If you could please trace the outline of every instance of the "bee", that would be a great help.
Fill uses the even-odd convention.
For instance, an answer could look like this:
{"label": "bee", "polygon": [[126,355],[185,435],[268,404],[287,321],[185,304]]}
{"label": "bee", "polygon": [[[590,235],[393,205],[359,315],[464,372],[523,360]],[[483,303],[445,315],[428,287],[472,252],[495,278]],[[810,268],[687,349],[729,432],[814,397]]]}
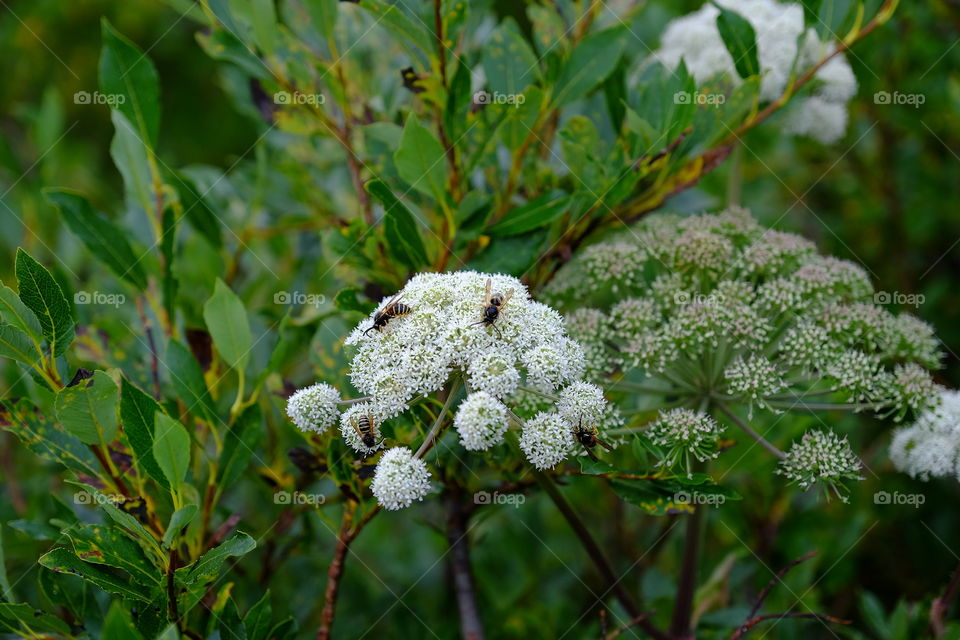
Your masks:
{"label": "bee", "polygon": [[352,425],[364,446],[369,449],[373,449],[377,443],[376,439],[378,435],[375,418],[372,414],[366,414],[360,416]]}
{"label": "bee", "polygon": [[381,333],[391,319],[409,315],[412,311],[411,307],[400,302],[402,295],[398,294],[387,303],[385,307],[374,314],[373,325],[364,332],[365,337],[370,331],[375,330]]}
{"label": "bee", "polygon": [[598,428],[595,426],[589,427],[582,425],[582,418],[580,422],[573,432],[575,439],[584,447],[591,458],[596,459],[591,450],[599,444],[607,450],[613,450],[613,446],[598,437]]}
{"label": "bee", "polygon": [[487,279],[485,290],[485,300],[483,304],[482,319],[478,322],[472,324],[476,325],[479,324],[492,326],[497,331],[498,335],[502,337],[500,330],[496,327],[496,323],[502,311],[514,293],[514,289],[507,290],[506,294],[491,292],[492,284],[492,279]]}

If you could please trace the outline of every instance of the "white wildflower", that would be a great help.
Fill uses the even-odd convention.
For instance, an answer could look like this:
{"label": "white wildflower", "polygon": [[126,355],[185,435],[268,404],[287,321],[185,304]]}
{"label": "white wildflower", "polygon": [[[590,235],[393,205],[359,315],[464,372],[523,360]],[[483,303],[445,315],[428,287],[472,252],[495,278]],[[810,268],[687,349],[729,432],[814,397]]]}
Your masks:
{"label": "white wildflower", "polygon": [[745,396],[762,407],[766,406],[764,398],[782,391],[786,386],[779,370],[769,359],[759,355],[752,355],[747,358],[739,357],[726,369],[724,375],[727,382],[730,394]]}
{"label": "white wildflower", "polygon": [[527,370],[527,379],[534,387],[546,391],[551,391],[565,383],[583,376],[586,364],[583,349],[575,342],[567,337],[555,342],[540,344],[522,354],[521,359]]}
{"label": "white wildflower", "polygon": [[502,351],[491,351],[483,354],[469,364],[467,371],[470,386],[474,389],[486,392],[499,398],[509,395],[515,391],[520,382],[520,374],[515,366],[516,358]]}
{"label": "white wildflower", "polygon": [[430,474],[424,462],[420,459],[414,457],[410,450],[404,447],[394,447],[385,452],[378,463],[371,486],[371,490],[381,506],[388,510],[397,510],[408,507],[415,501],[420,501],[431,489]]}
{"label": "white wildflower", "polygon": [[286,409],[288,415],[297,427],[303,431],[324,432],[336,422],[339,415],[338,403],[342,400],[339,391],[329,384],[323,383],[319,383],[300,389],[290,396],[287,402]]}
{"label": "white wildflower", "polygon": [[572,430],[563,418],[556,412],[541,412],[524,423],[519,443],[522,450],[529,461],[537,468],[542,470],[551,468],[568,457],[571,453],[575,443]]}
{"label": "white wildflower", "polygon": [[[380,434],[380,424],[383,417],[371,402],[363,402],[351,406],[341,415],[340,424],[340,433],[349,446],[364,456],[368,456],[382,448],[383,444]],[[369,435],[361,435],[361,425],[364,421],[372,426]]]}
{"label": "white wildflower", "polygon": [[[761,71],[760,98],[764,101],[773,101],[783,93],[796,69],[803,70],[811,67],[832,53],[836,44],[821,42],[814,30],[805,28],[802,5],[798,3],[781,3],[774,0],[718,0],[720,5],[741,15],[754,28]],[[674,20],[668,24],[661,39],[661,47],[655,57],[671,70],[675,70],[682,59],[699,84],[725,73],[733,82],[740,83],[733,59],[723,43],[716,22],[720,11],[708,2],[698,11]],[[856,93],[857,83],[847,60],[839,54],[818,70],[814,77],[812,96],[799,99],[788,111],[787,131],[793,133],[810,135],[823,142],[831,142],[840,137],[846,128],[847,116],[845,104]]]}
{"label": "white wildflower", "polygon": [[575,382],[560,391],[557,407],[558,413],[570,426],[575,427],[581,424],[588,427],[596,426],[600,423],[605,413],[606,403],[602,389],[596,385],[584,382]]}
{"label": "white wildflower", "polygon": [[487,449],[502,442],[504,434],[508,428],[509,416],[508,409],[502,402],[492,395],[483,391],[477,391],[470,394],[459,406],[453,421],[453,425],[460,437],[460,442],[466,449],[475,451]]}
{"label": "white wildflower", "polygon": [[806,490],[820,481],[843,502],[847,502],[844,485],[845,480],[860,480],[859,470],[862,465],[857,457],[850,448],[846,438],[841,438],[832,432],[818,431],[811,431],[804,434],[799,442],[794,443],[781,461],[777,471]]}
{"label": "white wildflower", "polygon": [[660,412],[658,419],[651,423],[646,432],[652,443],[665,449],[664,464],[669,467],[684,462],[689,472],[688,460],[691,455],[701,462],[713,458],[717,458],[716,441],[722,431],[720,425],[708,414],[681,408]]}
{"label": "white wildflower", "polygon": [[897,469],[912,476],[927,480],[932,477],[960,476],[960,391],[942,389],[937,398],[937,406],[923,411],[912,425],[898,429],[894,434],[890,449],[890,457]]}

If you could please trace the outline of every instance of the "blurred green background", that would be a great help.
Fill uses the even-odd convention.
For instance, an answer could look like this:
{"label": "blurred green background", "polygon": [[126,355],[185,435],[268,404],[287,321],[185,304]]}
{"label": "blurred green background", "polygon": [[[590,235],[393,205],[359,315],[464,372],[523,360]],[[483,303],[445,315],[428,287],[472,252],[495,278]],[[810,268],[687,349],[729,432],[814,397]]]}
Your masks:
{"label": "blurred green background", "polygon": [[[781,135],[778,117],[746,135],[738,162],[728,161],[696,187],[672,199],[665,209],[696,211],[724,206],[733,171],[742,182],[741,202],[766,224],[813,238],[823,252],[856,261],[871,272],[878,289],[896,296],[921,295],[923,304],[902,307],[935,325],[949,355],[939,381],[955,388],[960,382],[960,300],[956,287],[960,269],[960,4],[954,0],[902,3],[893,20],[848,55],[860,83],[846,137],[831,147]],[[250,164],[266,160],[251,149],[265,125],[254,110],[238,105],[218,64],[202,52],[195,39],[197,25],[162,3],[145,0],[64,2],[0,0],[0,54],[5,72],[0,88],[0,279],[11,284],[15,248],[22,245],[42,261],[55,254],[81,275],[93,268],[39,192],[45,186],[65,186],[84,191],[98,208],[115,214],[124,188],[108,152],[113,131],[107,106],[74,103],[75,92],[96,90],[102,15],[147,52],[158,68],[162,89],[162,134],[158,152],[172,166],[205,165],[242,175]],[[960,554],[956,482],[923,484],[894,473],[886,459],[887,427],[864,422],[852,442],[870,469],[851,507],[800,500],[791,505],[782,490],[762,478],[741,477],[747,499],[735,509],[715,511],[707,551],[736,547],[737,570],[761,577],[812,548],[821,549],[820,560],[790,574],[791,589],[775,590],[767,609],[784,610],[800,597],[813,608],[847,615],[868,631],[870,606],[862,601],[864,592],[874,593],[889,612],[900,599],[927,602],[911,614],[921,618]],[[596,625],[595,612],[581,611],[576,595],[598,587],[577,543],[548,503],[537,496],[520,509],[505,506],[487,510],[479,520],[474,558],[491,637],[560,637],[571,620],[584,613],[583,625]],[[456,628],[444,564],[436,562],[445,549],[444,537],[411,518],[379,518],[360,539],[348,568],[337,626],[345,637],[357,637],[376,619],[393,633],[426,638],[421,618],[449,638]],[[50,545],[48,534],[11,529],[6,523],[23,517],[19,507],[49,512],[51,479],[5,432],[0,438],[5,490],[0,498],[7,568],[11,579],[27,574],[17,591],[38,597],[35,557]],[[285,565],[278,600],[304,623],[320,597],[332,536],[318,519],[315,530],[297,534],[316,538],[316,553],[302,553]],[[587,522],[615,521],[604,541],[640,558],[664,522],[624,510],[623,504],[594,501]],[[670,546],[657,569],[631,571],[626,581],[653,602],[670,591],[680,549]],[[648,2],[641,36],[654,50],[659,29],[671,17],[697,7],[700,2]],[[815,623],[780,623],[768,638],[837,637]],[[921,507],[873,505],[872,492],[880,490],[924,493]],[[873,95],[882,91],[924,96],[920,106],[877,104]],[[320,268],[291,263],[272,276],[298,283]],[[292,202],[311,198],[283,185],[271,185]],[[255,520],[257,506],[243,503],[238,495],[236,510]],[[318,243],[317,232],[307,231],[296,240],[309,247]],[[725,559],[714,553],[707,568]],[[338,338],[335,329],[320,341]]]}

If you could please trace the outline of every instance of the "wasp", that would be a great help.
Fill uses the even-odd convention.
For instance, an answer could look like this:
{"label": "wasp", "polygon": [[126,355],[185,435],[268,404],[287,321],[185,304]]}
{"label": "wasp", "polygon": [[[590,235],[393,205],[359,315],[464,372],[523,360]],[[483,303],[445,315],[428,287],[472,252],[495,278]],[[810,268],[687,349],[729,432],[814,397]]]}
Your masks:
{"label": "wasp", "polygon": [[503,337],[496,324],[501,312],[508,302],[514,293],[514,289],[507,290],[506,294],[491,292],[492,286],[492,279],[487,279],[485,289],[485,300],[483,304],[482,318],[479,322],[473,323],[475,325],[479,324],[492,326],[497,332],[499,337]]}
{"label": "wasp", "polygon": [[412,308],[404,303],[400,302],[401,294],[397,294],[379,311],[374,314],[373,325],[364,332],[365,337],[371,330],[376,330],[381,333],[391,319],[408,315],[412,312]]}
{"label": "wasp", "polygon": [[364,446],[372,450],[377,444],[376,440],[378,433],[374,416],[370,414],[366,414],[360,416],[353,424],[354,429]]}
{"label": "wasp", "polygon": [[586,450],[588,454],[592,459],[596,459],[591,450],[599,444],[607,450],[613,450],[613,446],[598,437],[598,428],[595,426],[589,427],[582,425],[582,418],[580,422],[573,432],[575,438]]}

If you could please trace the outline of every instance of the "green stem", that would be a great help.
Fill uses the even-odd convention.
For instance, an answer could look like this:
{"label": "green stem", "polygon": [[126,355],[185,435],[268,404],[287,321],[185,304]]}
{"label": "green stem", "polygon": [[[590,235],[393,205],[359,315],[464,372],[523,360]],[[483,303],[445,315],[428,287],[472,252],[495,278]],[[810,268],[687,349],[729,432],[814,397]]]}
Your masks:
{"label": "green stem", "polygon": [[782,459],[786,455],[775,446],[766,440],[759,434],[751,428],[731,411],[725,404],[719,402],[715,402],[715,406],[739,427],[757,442],[775,456]]}
{"label": "green stem", "polygon": [[449,411],[462,381],[458,378],[451,383],[446,400],[441,410],[427,435],[415,454],[414,457],[422,459],[434,444],[443,426],[444,419]]}

